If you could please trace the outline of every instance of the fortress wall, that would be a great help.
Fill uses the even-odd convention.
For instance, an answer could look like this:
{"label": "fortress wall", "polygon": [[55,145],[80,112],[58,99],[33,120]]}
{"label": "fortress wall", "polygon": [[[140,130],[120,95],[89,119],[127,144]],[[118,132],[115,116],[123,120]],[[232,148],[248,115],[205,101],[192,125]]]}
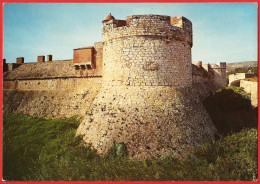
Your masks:
{"label": "fortress wall", "polygon": [[21,79],[40,78],[60,77],[65,77],[74,76],[74,70],[73,61],[71,60],[68,60],[64,61],[50,61],[42,63],[25,63],[20,66],[17,68],[11,71],[6,72],[3,74],[5,79],[9,80],[14,79]]}
{"label": "fortress wall", "polygon": [[3,90],[3,114],[14,113],[18,114],[20,113],[27,114],[35,117],[50,118],[67,118],[76,115],[80,116],[84,116],[86,112],[89,108],[92,102],[98,93],[101,87],[102,78],[72,78],[68,79],[60,79],[38,80],[7,81],[4,81],[4,85],[11,84],[10,88]]}
{"label": "fortress wall", "polygon": [[205,78],[201,77],[203,76],[196,75],[192,75],[192,82],[195,83],[202,83],[206,81]]}
{"label": "fortress wall", "polygon": [[100,92],[96,97],[86,117],[80,125],[77,131],[77,135],[83,135],[83,138],[86,143],[91,143],[93,147],[101,154],[105,154],[113,144],[113,141],[118,142],[124,142],[131,157],[142,158],[147,158],[156,157],[162,155],[172,154],[177,157],[183,157],[192,150],[194,146],[214,137],[216,130],[202,104],[201,103],[195,90],[191,88],[180,90],[167,86],[115,86],[111,88],[110,86],[103,86]]}
{"label": "fortress wall", "polygon": [[251,81],[241,80],[240,83],[240,87],[244,88],[244,89],[246,92],[251,94],[251,102],[252,106],[256,106],[254,107],[258,106],[258,82]]}
{"label": "fortress wall", "polygon": [[239,80],[247,78],[253,77],[256,75],[253,73],[236,73],[234,74],[230,74],[229,77],[229,84],[230,86],[232,82],[238,80]]}
{"label": "fortress wall", "polygon": [[95,74],[101,76],[103,75],[103,46],[102,42],[96,42],[95,44],[94,42],[94,46],[95,50],[94,52],[95,68]]}
{"label": "fortress wall", "polygon": [[[87,115],[80,125],[77,131],[77,135],[82,135],[85,142],[89,144],[101,154],[106,154],[114,142],[124,142],[131,157],[142,158],[149,158],[167,154],[172,154],[175,156],[181,157],[186,154],[196,145],[214,137],[216,130],[202,104],[196,91],[192,87],[192,74],[191,53],[192,41],[191,24],[184,24],[189,21],[182,18],[171,21],[181,27],[172,26],[170,20],[169,16],[148,15],[127,17],[126,26],[117,27],[116,22],[113,18],[107,21],[103,20],[103,85],[93,102]],[[179,24],[180,19],[183,23]]]}
{"label": "fortress wall", "polygon": [[230,74],[229,77],[229,86],[234,80],[235,82],[235,74]]}
{"label": "fortress wall", "polygon": [[113,40],[124,37],[141,36],[147,36],[152,35],[160,37],[164,37],[166,39],[173,40],[177,40],[186,42],[192,45],[192,24],[189,20],[184,17],[181,17],[181,24],[177,26],[174,22],[171,26],[171,16],[151,15],[134,15],[132,16],[127,16],[128,25],[124,26],[118,27],[114,24],[115,20],[111,20],[103,24],[103,32],[102,41],[104,42],[109,40]]}
{"label": "fortress wall", "polygon": [[215,83],[216,86],[223,87],[227,85],[226,74],[226,68],[213,68],[212,72],[213,74],[212,78],[214,83]]}
{"label": "fortress wall", "polygon": [[197,62],[193,62],[192,69],[192,85],[194,89],[196,89],[201,100],[203,100],[215,91],[220,88],[222,88],[226,86],[226,69],[225,67],[221,68],[217,66],[214,68],[212,68],[210,64],[206,65],[208,67],[203,66],[201,61]]}
{"label": "fortress wall", "polygon": [[[3,99],[3,110],[4,114],[13,113],[21,113],[30,115],[35,117],[52,118],[67,118],[75,115],[84,116],[90,105],[97,94],[101,86],[102,80],[102,76],[90,77],[75,77],[73,61],[69,60],[67,61],[50,61],[43,63],[31,63],[23,64],[14,70],[4,73],[4,77],[3,86],[4,90]],[[96,54],[98,58],[99,64],[98,62],[99,69],[102,64],[100,55]]]}
{"label": "fortress wall", "polygon": [[105,42],[103,55],[104,61],[104,79],[105,85],[122,85],[145,86],[172,86],[180,88],[191,85],[192,81],[191,66],[191,47],[187,43],[178,41],[167,42],[158,37],[148,36],[140,37],[142,36],[135,36],[130,38],[123,38],[112,41]]}
{"label": "fortress wall", "polygon": [[195,89],[196,90],[200,100],[202,101],[209,96],[218,89],[219,89],[215,84],[209,81],[207,81],[203,78],[202,77],[201,81],[197,82],[198,83],[193,83],[193,89]]}
{"label": "fortress wall", "polygon": [[44,90],[48,91],[53,90],[74,90],[78,91],[83,90],[90,87],[89,84],[101,83],[103,78],[99,77],[95,77],[93,78],[64,78],[48,79],[44,79],[24,80],[4,81],[3,83],[4,89],[9,89],[9,90],[13,89],[18,90]]}
{"label": "fortress wall", "polygon": [[[115,19],[103,23],[103,35],[102,40],[104,44],[103,56],[104,68],[104,79],[105,85],[121,85],[144,86],[174,86],[175,88],[179,88],[191,86],[192,82],[191,50],[192,44],[192,25],[190,21],[183,17],[171,21],[171,17],[167,16],[151,15],[135,15],[126,17],[128,24],[125,26],[117,27]],[[175,25],[181,21],[179,28]]]}

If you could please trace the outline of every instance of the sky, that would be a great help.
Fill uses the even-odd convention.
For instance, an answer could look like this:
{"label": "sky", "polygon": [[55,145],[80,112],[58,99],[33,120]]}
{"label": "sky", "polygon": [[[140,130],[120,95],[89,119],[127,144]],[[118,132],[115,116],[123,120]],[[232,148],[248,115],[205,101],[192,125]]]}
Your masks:
{"label": "sky", "polygon": [[192,61],[201,61],[205,63],[227,62],[228,63],[246,61],[258,61],[258,34],[257,3],[6,3],[4,6],[4,16],[3,27],[4,31],[3,38],[3,55],[7,63],[15,63],[17,57],[24,57],[25,63],[37,61],[37,56],[53,54],[53,60],[58,60],[73,59],[73,49],[87,46],[91,46],[96,42],[100,42],[102,38],[102,21],[107,14],[111,13],[117,19],[121,19],[125,20],[127,16],[131,15],[152,14],[175,16],[183,16],[189,19],[193,25],[193,36]]}

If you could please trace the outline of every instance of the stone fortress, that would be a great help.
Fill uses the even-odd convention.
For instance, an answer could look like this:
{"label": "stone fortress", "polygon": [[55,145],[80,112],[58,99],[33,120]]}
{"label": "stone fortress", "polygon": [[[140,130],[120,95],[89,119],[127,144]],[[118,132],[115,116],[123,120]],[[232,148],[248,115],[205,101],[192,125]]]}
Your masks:
{"label": "stone fortress", "polygon": [[245,92],[249,94],[252,106],[257,107],[258,105],[258,79],[257,81],[253,80],[246,80],[254,77],[257,78],[255,74],[250,71],[246,73],[240,73],[230,74],[229,77],[229,86],[234,86],[243,88]]}
{"label": "stone fortress", "polygon": [[194,146],[214,137],[216,131],[215,127],[200,101],[218,88],[226,87],[226,63],[202,65],[202,61],[191,63],[191,50],[193,42],[192,35],[192,24],[186,17],[175,17],[156,15],[137,15],[129,16],[124,20],[117,20],[110,14],[102,21],[103,29],[102,42],[96,42],[94,46],[74,49],[73,60],[57,61],[52,61],[52,55],[48,55],[45,63],[45,56],[39,56],[36,63],[24,63],[24,58],[17,58],[17,63],[4,63],[3,102],[3,113],[22,113],[37,117],[52,118],[62,118],[76,115],[84,117],[77,131],[77,135],[82,135],[85,142],[89,144],[101,154],[106,154],[114,142],[124,142],[131,157],[146,158],[167,154],[171,154],[180,157],[191,151]]}

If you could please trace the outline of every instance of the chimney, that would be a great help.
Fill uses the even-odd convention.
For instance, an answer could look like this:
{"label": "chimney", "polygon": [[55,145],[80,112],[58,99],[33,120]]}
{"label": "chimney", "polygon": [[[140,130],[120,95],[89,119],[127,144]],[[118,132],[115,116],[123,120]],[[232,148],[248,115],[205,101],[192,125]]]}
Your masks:
{"label": "chimney", "polygon": [[16,63],[19,64],[23,64],[24,62],[24,57],[19,57],[17,58],[16,59]]}
{"label": "chimney", "polygon": [[42,63],[45,62],[45,56],[38,56],[37,61],[38,63]]}
{"label": "chimney", "polygon": [[52,55],[47,55],[47,61],[52,61]]}

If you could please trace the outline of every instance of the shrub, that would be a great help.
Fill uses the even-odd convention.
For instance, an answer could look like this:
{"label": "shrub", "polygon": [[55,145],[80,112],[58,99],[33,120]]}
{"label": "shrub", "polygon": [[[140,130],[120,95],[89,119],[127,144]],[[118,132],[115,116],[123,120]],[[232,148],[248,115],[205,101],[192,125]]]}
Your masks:
{"label": "shrub", "polygon": [[257,127],[258,117],[257,112],[257,108],[252,108],[250,98],[247,93],[242,90],[244,89],[237,87],[231,86],[223,89],[218,90],[212,95],[205,99],[203,103],[206,109],[214,123],[217,129],[220,134],[226,134],[231,132],[236,132],[240,131],[244,128],[248,128]]}
{"label": "shrub", "polygon": [[245,67],[243,68],[237,68],[229,72],[227,72],[227,78],[228,76],[228,75],[238,73],[248,73],[249,70],[257,76],[258,76],[258,67]]}

